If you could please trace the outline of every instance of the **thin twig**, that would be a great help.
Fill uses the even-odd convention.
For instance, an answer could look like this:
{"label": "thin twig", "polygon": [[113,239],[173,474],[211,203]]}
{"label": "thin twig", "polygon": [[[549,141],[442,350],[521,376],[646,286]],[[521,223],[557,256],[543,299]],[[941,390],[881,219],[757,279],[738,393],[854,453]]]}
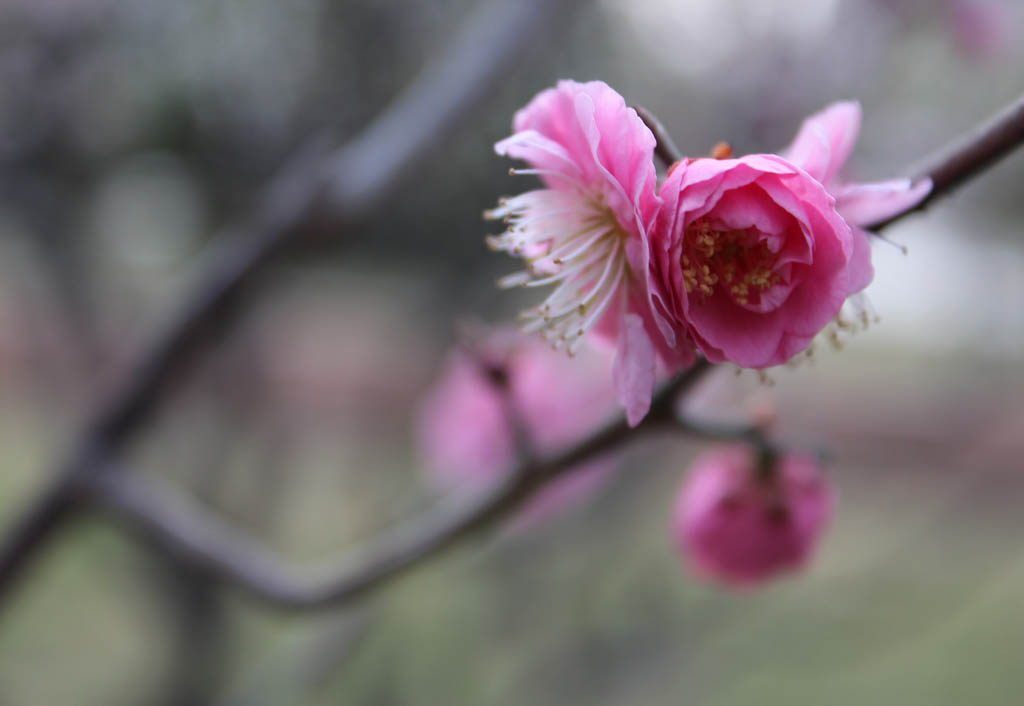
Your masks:
{"label": "thin twig", "polygon": [[767,440],[764,428],[756,424],[743,424],[716,422],[683,416],[679,416],[669,421],[672,427],[687,436],[712,441],[737,441],[755,444],[766,444]]}
{"label": "thin twig", "polygon": [[190,561],[257,598],[281,608],[310,611],[335,606],[354,600],[464,539],[496,525],[551,482],[587,460],[665,426],[675,415],[676,402],[711,366],[703,360],[662,388],[654,397],[650,413],[639,426],[631,429],[623,418],[609,423],[571,448],[548,459],[525,464],[499,484],[479,495],[453,496],[429,513],[391,529],[350,555],[329,563],[325,569],[311,571],[284,561],[174,491],[115,469],[91,477],[90,483],[97,502],[163,550]]}
{"label": "thin twig", "polygon": [[652,132],[656,140],[655,155],[663,162],[666,167],[684,159],[684,155],[675,144],[667,130],[656,116],[650,110],[638,105],[633,106],[641,119]]}
{"label": "thin twig", "polygon": [[515,461],[523,465],[535,457],[534,443],[528,423],[515,392],[513,361],[517,354],[517,346],[511,344],[500,334],[496,336],[493,328],[476,322],[464,322],[459,325],[456,338],[458,348],[477,369],[478,373],[499,397],[504,413],[503,417],[515,450]]}
{"label": "thin twig", "polygon": [[151,419],[171,385],[182,377],[199,348],[215,333],[222,332],[244,287],[294,240],[293,235],[304,224],[324,218],[340,225],[366,216],[434,145],[466,119],[470,110],[500,85],[500,76],[517,62],[527,44],[538,41],[556,18],[584,0],[493,0],[477,10],[442,54],[361,134],[336,153],[323,157],[303,153],[274,180],[259,201],[254,215],[239,225],[210,258],[210,267],[180,311],[158,335],[106,404],[100,406],[64,461],[58,465],[47,486],[18,518],[0,543],[0,600],[7,596],[29,560],[83,505],[82,489],[98,469],[111,468],[111,460]]}
{"label": "thin twig", "polygon": [[933,184],[932,189],[925,199],[912,208],[883,221],[868,226],[867,230],[878,230],[912,213],[925,209],[935,200],[946,195],[962,184],[1009,155],[1024,142],[1024,95],[990,119],[944,149],[929,162],[929,166],[920,171],[915,180],[930,178]]}

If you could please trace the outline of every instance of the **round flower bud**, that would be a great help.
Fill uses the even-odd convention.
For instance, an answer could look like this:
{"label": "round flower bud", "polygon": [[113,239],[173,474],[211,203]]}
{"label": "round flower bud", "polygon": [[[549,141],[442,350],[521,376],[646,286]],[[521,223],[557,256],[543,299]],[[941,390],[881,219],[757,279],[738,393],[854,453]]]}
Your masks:
{"label": "round flower bud", "polygon": [[678,549],[698,574],[732,586],[752,586],[801,567],[812,553],[830,518],[834,502],[833,492],[822,476],[819,464],[808,455],[787,453],[772,460],[761,459],[754,448],[739,444],[717,447],[704,455],[695,463],[678,496],[673,519],[673,535]]}

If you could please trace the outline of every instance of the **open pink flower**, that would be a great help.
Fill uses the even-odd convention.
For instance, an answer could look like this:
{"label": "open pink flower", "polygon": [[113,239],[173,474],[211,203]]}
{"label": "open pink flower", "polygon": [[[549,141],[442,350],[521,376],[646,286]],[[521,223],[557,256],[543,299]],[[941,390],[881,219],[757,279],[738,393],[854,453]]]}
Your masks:
{"label": "open pink flower", "polygon": [[690,338],[711,362],[730,361],[744,367],[761,368],[781,364],[806,348],[814,337],[838,314],[847,297],[865,286],[872,276],[868,248],[859,248],[850,227],[833,206],[834,200],[814,177],[777,155],[752,154],[738,159],[697,159],[676,164],[660,191],[664,203],[651,237],[654,308],[672,327],[676,344]]}
{"label": "open pink flower", "polygon": [[[510,403],[515,410],[533,447],[540,453],[551,452],[579,438],[614,410],[614,397],[604,370],[609,360],[600,352],[585,346],[574,361],[555,352],[538,340],[501,332],[482,343],[480,351],[454,350],[448,359],[440,377],[419,408],[416,424],[418,449],[425,472],[435,485],[447,489],[493,484],[514,468],[517,450]],[[548,487],[530,503],[525,513],[532,519],[546,515],[596,488],[611,468],[607,457],[582,465]],[[510,399],[492,374],[496,370],[506,377]]]}
{"label": "open pink flower", "polygon": [[629,421],[634,425],[646,414],[654,382],[656,345],[660,345],[662,354],[677,367],[693,360],[693,350],[665,346],[652,318],[648,282],[648,232],[658,210],[653,159],[654,136],[619,94],[602,82],[560,81],[555,88],[542,92],[514,116],[514,135],[494,145],[497,153],[529,162],[531,169],[513,170],[513,174],[538,174],[546,187],[504,199],[486,216],[508,222],[508,231],[488,239],[490,246],[526,260],[527,269],[500,280],[501,286],[551,286],[555,288],[541,304],[522,313],[526,331],[541,331],[554,346],[574,353],[586,332],[595,328],[618,343],[613,376],[619,400],[626,408]]}
{"label": "open pink flower", "polygon": [[[859,255],[860,251],[869,249],[868,234],[859,227],[879,223],[920,203],[931,192],[932,184],[931,179],[922,179],[915,183],[908,179],[900,179],[862,183],[845,182],[839,178],[839,173],[849,156],[858,136],[861,122],[861,107],[856,101],[835,103],[805,119],[793,143],[781,155],[822,183],[836,201],[835,208],[854,229],[858,258],[869,259],[868,255]],[[869,267],[865,274],[867,278],[855,292],[870,282],[872,272]]]}
{"label": "open pink flower", "polygon": [[810,456],[787,454],[776,460],[774,467],[760,470],[756,452],[748,446],[733,445],[714,448],[695,463],[678,496],[673,519],[673,534],[678,548],[698,573],[733,586],[751,586],[802,566],[810,556],[828,523],[834,503],[833,494],[821,475],[819,466]]}

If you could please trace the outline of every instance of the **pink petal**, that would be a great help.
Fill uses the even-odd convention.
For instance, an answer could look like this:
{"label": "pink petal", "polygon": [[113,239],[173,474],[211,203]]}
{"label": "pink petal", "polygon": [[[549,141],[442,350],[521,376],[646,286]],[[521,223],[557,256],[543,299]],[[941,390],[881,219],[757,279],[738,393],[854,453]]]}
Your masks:
{"label": "pink petal", "polygon": [[[655,138],[633,109],[628,107],[622,96],[600,80],[586,83],[564,80],[555,87],[539,94],[515,116],[513,126],[516,133],[532,132],[559,146],[579,171],[578,177],[586,186],[600,191],[622,225],[629,230],[643,236],[658,209],[655,188],[656,175],[653,160]],[[566,169],[557,163],[561,156],[543,154],[540,149],[534,149],[529,156],[510,153],[542,168]],[[549,186],[560,186],[549,181]]]}
{"label": "pink petal", "polygon": [[805,119],[794,141],[781,155],[800,168],[825,185],[832,180],[848,158],[858,135],[861,121],[861,109],[859,103],[851,101],[834,103],[822,111]]}
{"label": "pink petal", "polygon": [[613,367],[613,380],[619,401],[626,410],[627,420],[630,426],[636,426],[648,412],[655,381],[655,350],[653,344],[644,327],[642,318],[636,314],[630,313],[624,315],[619,333],[618,346]]}
{"label": "pink petal", "polygon": [[912,208],[921,202],[931,192],[932,184],[931,179],[925,178],[913,184],[910,179],[900,179],[881,182],[847,184],[835,190],[836,208],[843,217],[852,225],[869,225],[883,221]]}
{"label": "pink petal", "polygon": [[633,109],[626,106],[624,99],[619,94],[602,82],[590,82],[582,85],[584,90],[575,96],[576,115],[587,135],[592,161],[597,167],[603,180],[602,189],[608,204],[623,225],[630,227],[630,220],[640,215],[641,222],[636,225],[643,235],[655,215],[657,204],[655,193],[656,174],[653,161],[655,138]]}
{"label": "pink petal", "polygon": [[554,171],[564,175],[568,179],[561,179],[556,176],[543,175],[542,179],[550,188],[565,188],[581,177],[581,170],[563,146],[534,130],[524,130],[494,144],[494,149],[497,154],[525,161],[537,168]]}
{"label": "pink petal", "polygon": [[867,233],[861,229],[856,227],[852,229],[853,235],[854,248],[850,260],[848,271],[848,293],[853,294],[862,290],[868,286],[873,279],[874,271],[871,259],[870,241]]}
{"label": "pink petal", "polygon": [[[831,199],[819,183],[801,174],[779,176],[770,174],[745,188],[763,190],[777,206],[791,214],[795,227],[801,228],[808,243],[814,241],[813,261],[803,262],[794,256],[789,260],[795,286],[788,292],[784,305],[773,310],[753,311],[738,305],[724,292],[719,292],[700,303],[689,305],[688,315],[694,337],[712,362],[731,361],[743,367],[760,368],[781,364],[805,348],[813,337],[835,316],[849,292],[850,262],[856,247],[850,227],[833,208]],[[722,201],[722,208],[729,206],[730,202]]]}

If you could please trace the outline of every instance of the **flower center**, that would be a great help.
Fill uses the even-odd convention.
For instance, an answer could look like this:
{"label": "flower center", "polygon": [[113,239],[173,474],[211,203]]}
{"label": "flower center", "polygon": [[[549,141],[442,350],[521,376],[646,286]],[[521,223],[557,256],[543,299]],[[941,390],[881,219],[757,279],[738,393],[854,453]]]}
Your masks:
{"label": "flower center", "polygon": [[754,228],[721,231],[713,229],[706,219],[700,218],[685,229],[681,261],[684,286],[688,294],[696,294],[701,302],[721,287],[739,304],[745,306],[759,304],[761,293],[781,282],[781,276],[773,270],[777,257]]}
{"label": "flower center", "polygon": [[488,237],[487,242],[492,249],[505,251],[526,261],[526,269],[502,278],[498,283],[503,288],[518,286],[529,287],[551,285],[556,287],[541,304],[520,313],[525,332],[540,331],[555,349],[564,348],[573,356],[581,343],[583,335],[597,322],[614,298],[627,271],[625,240],[628,236],[599,195],[577,188],[573,189],[540,189],[500,200],[497,208],[484,214],[488,219],[503,219],[510,226],[500,235]]}

